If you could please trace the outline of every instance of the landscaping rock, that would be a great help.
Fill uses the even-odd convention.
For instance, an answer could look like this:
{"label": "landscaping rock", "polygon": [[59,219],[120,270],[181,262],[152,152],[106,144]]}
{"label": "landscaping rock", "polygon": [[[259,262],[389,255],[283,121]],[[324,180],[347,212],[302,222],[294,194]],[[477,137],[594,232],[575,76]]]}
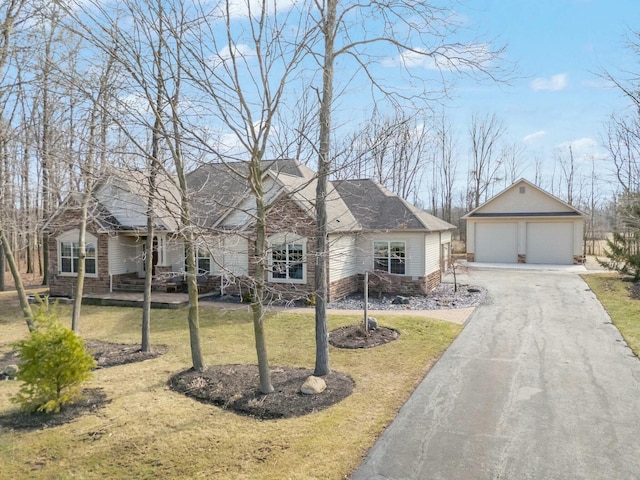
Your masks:
{"label": "landscaping rock", "polygon": [[9,364],[11,365],[6,365],[0,372],[0,380],[11,380],[15,378],[18,372],[18,366],[13,364]]}
{"label": "landscaping rock", "polygon": [[398,295],[392,300],[392,304],[399,305],[405,305],[410,304],[410,299],[406,297]]}
{"label": "landscaping rock", "polygon": [[312,375],[307,378],[300,389],[301,393],[308,395],[314,395],[322,393],[326,389],[326,385],[325,381],[321,378]]}
{"label": "landscaping rock", "polygon": [[367,320],[367,329],[370,330],[375,330],[378,328],[378,324],[377,320],[373,317],[368,317]]}
{"label": "landscaping rock", "polygon": [[467,292],[470,293],[479,293],[482,291],[478,288],[472,287],[468,287],[470,288],[467,288]]}
{"label": "landscaping rock", "polygon": [[[368,302],[368,307],[369,311],[380,310],[431,310],[444,308],[441,301],[446,299],[450,302],[455,300],[455,308],[460,308],[473,307],[482,303],[486,297],[486,290],[480,287],[475,287],[465,284],[458,284],[458,288],[455,292],[455,287],[453,283],[443,283],[427,294],[422,296],[412,296],[408,298],[410,304],[393,304],[392,301],[396,295],[378,298],[369,297]],[[327,304],[327,308],[334,309],[359,310],[364,309],[364,302],[362,294],[354,294]],[[480,292],[470,292],[467,288],[476,288]],[[450,303],[447,308],[452,308]]]}

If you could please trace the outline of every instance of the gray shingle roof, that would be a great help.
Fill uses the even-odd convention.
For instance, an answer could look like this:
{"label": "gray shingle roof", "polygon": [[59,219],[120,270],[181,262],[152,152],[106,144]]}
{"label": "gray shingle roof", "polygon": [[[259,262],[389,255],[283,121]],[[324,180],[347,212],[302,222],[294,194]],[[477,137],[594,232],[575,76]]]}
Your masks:
{"label": "gray shingle roof", "polygon": [[[371,179],[332,181],[328,184],[327,200],[328,232],[339,232],[404,230],[439,231],[454,229],[454,226],[412,205]],[[242,203],[251,204],[251,197],[246,178],[248,166],[247,162],[211,163],[201,165],[187,176],[196,223],[202,227],[210,228],[218,224],[224,225],[224,218]],[[265,161],[265,174],[272,178],[276,191],[270,192],[270,198],[275,198],[281,192],[291,196],[304,211],[308,212],[310,219],[315,218],[316,173],[296,160]],[[156,209],[157,217],[163,221],[167,228],[178,228],[179,197],[172,179],[163,178],[159,183],[159,190],[162,197],[167,197],[168,202],[158,202]],[[111,178],[104,181],[102,185],[115,184],[147,200],[141,172],[135,173],[127,172],[128,177],[120,180],[112,174]],[[117,229],[123,228],[119,221],[117,212],[110,212],[101,205],[104,224]]]}
{"label": "gray shingle roof", "polygon": [[364,230],[417,230],[440,231],[454,229],[454,226],[410,204],[371,179],[362,179],[360,180],[345,180],[333,182],[336,189]]}

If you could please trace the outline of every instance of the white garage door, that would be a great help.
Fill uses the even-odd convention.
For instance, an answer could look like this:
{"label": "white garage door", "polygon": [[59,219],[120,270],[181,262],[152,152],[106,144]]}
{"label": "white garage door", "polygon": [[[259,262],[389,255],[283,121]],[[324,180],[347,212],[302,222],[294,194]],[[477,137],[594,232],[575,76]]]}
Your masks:
{"label": "white garage door", "polygon": [[517,223],[475,223],[475,262],[517,263]]}
{"label": "white garage door", "polygon": [[526,243],[527,241],[526,262],[534,264],[573,264],[573,223],[528,223],[527,228]]}

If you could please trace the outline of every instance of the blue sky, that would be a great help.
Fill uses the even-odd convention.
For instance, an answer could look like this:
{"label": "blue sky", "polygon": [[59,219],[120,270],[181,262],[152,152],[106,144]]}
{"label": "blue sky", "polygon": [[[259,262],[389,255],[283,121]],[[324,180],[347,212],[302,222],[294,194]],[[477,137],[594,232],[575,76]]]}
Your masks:
{"label": "blue sky", "polygon": [[[640,30],[640,0],[484,0],[467,2],[468,6],[463,10],[470,28],[507,45],[506,59],[517,64],[516,78],[507,85],[498,85],[487,82],[478,83],[467,80],[459,81],[448,111],[463,142],[473,113],[495,113],[507,127],[506,139],[510,142],[521,143],[526,149],[526,157],[533,165],[533,157],[539,155],[550,168],[557,150],[566,153],[571,142],[577,160],[605,155],[601,143],[607,119],[612,112],[625,110],[629,103],[618,90],[613,88],[597,75],[605,68],[615,73],[625,69],[637,69],[638,60],[625,46],[632,30]],[[599,168],[605,173],[607,169],[606,162],[602,161]],[[533,176],[532,167],[523,176]],[[462,157],[468,153],[463,146]]]}

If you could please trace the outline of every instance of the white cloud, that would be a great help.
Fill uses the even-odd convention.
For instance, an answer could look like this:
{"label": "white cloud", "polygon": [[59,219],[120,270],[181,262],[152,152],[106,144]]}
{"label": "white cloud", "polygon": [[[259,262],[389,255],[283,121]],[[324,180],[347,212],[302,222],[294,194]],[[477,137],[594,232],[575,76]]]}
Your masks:
{"label": "white cloud", "polygon": [[599,145],[597,141],[589,137],[584,137],[579,139],[563,142],[559,145],[560,149],[561,147],[568,148],[570,145],[572,149],[577,150],[581,150],[595,147]]}
{"label": "white cloud", "polygon": [[557,91],[564,90],[568,85],[568,75],[563,73],[561,74],[556,74],[549,78],[538,78],[534,79],[531,83],[531,88],[536,91],[546,90],[549,91]]}
{"label": "white cloud", "polygon": [[526,143],[533,142],[533,141],[542,137],[546,135],[546,132],[542,130],[539,130],[524,137],[523,140]]}
{"label": "white cloud", "polygon": [[231,47],[228,45],[223,48],[211,58],[214,67],[216,68],[233,59],[238,60],[243,60],[246,62],[249,57],[255,56],[256,52],[248,44],[236,44]]}

